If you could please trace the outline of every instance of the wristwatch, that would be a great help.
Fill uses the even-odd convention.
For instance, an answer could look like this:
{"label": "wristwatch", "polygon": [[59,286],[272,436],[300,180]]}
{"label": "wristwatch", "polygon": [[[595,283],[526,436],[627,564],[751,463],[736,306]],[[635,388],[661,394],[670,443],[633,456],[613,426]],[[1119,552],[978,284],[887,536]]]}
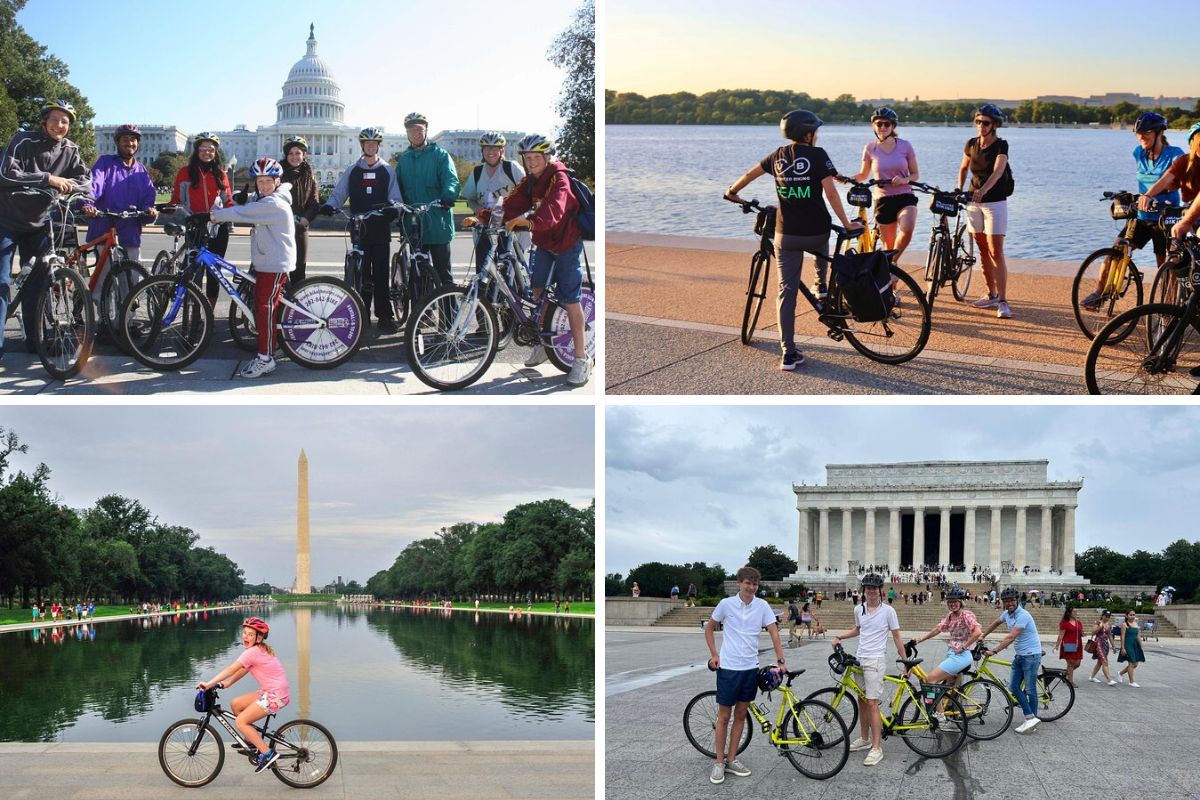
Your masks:
{"label": "wristwatch", "polygon": [[785,665],[785,661],[782,659],[780,659],[776,661],[778,665]]}

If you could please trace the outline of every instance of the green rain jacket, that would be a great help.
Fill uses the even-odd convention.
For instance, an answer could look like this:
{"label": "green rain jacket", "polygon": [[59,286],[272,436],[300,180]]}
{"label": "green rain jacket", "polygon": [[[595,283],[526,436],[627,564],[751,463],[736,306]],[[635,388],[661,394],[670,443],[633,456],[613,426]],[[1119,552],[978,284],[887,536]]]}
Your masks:
{"label": "green rain jacket", "polygon": [[[457,198],[460,184],[450,154],[435,143],[428,143],[418,151],[410,147],[399,157],[396,173],[405,204],[414,205],[428,203],[439,199],[451,207]],[[454,239],[454,229],[452,209],[430,209],[423,223],[423,243],[429,245],[449,244]]]}

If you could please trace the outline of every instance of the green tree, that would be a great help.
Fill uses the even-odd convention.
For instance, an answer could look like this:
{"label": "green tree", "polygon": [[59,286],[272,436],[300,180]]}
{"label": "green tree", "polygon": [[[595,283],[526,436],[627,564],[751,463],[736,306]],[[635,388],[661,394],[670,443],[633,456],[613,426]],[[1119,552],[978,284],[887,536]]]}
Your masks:
{"label": "green tree", "polygon": [[797,565],[795,561],[787,556],[774,545],[758,546],[752,550],[747,561],[747,565],[758,569],[761,574],[763,580],[779,581],[797,571]]}
{"label": "green tree", "polygon": [[553,41],[547,54],[548,60],[565,72],[562,90],[555,108],[564,122],[557,133],[557,153],[581,178],[590,183],[595,182],[595,17],[594,0],[584,0],[577,10],[571,23]]}
{"label": "green tree", "polygon": [[180,169],[188,164],[189,158],[188,154],[180,151],[164,151],[151,163],[151,168],[160,174],[161,186],[173,186],[174,180]]}
{"label": "green tree", "polygon": [[605,583],[604,588],[606,597],[614,597],[627,595],[628,591],[620,573],[607,573],[605,576]]}

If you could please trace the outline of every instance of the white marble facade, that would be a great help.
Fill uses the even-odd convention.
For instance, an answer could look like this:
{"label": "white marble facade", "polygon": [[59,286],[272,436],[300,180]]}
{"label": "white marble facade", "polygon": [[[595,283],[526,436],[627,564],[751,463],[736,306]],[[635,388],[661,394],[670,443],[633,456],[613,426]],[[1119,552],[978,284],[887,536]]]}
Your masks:
{"label": "white marble facade", "polygon": [[1046,460],[1023,461],[936,461],[881,464],[827,464],[825,485],[793,485],[798,515],[797,573],[789,580],[826,580],[855,571],[858,565],[887,565],[890,574],[925,565],[947,572],[954,579],[969,579],[973,565],[997,575],[1015,571],[1024,582],[1069,580],[1075,576],[1075,513],[1082,481],[1048,481]]}

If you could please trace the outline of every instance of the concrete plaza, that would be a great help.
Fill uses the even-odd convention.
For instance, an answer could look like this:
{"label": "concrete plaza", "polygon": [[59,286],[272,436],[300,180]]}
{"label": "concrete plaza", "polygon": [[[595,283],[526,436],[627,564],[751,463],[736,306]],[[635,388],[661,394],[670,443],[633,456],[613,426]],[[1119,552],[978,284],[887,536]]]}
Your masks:
{"label": "concrete plaza", "polygon": [[[1010,730],[994,741],[967,741],[957,753],[944,760],[920,758],[896,736],[883,741],[884,760],[874,768],[862,765],[865,752],[853,753],[840,773],[825,782],[807,779],[779,755],[758,729],[741,759],[754,773],[745,779],[729,775],[721,786],[709,783],[710,761],[692,747],[682,731],[682,710],[693,695],[715,687],[714,676],[706,669],[707,649],[699,629],[606,628],[605,797],[609,800],[655,800],[727,797],[851,798],[1019,798],[1025,800],[1124,797],[1200,798],[1200,782],[1187,709],[1200,698],[1200,640],[1176,639],[1145,643],[1147,662],[1136,671],[1140,689],[1087,682],[1092,663],[1086,659],[1077,672],[1075,705],[1066,716],[1023,737]],[[835,683],[825,662],[832,649],[828,640],[818,639],[784,651],[789,669],[807,669],[794,683],[800,697]],[[920,657],[936,663],[945,650],[935,640],[922,645]],[[1046,666],[1064,667],[1052,648],[1054,637],[1043,636]],[[765,633],[759,641],[763,664],[775,661]],[[848,647],[852,653],[858,642],[850,639]],[[1116,678],[1115,655],[1110,668]],[[999,630],[988,641],[998,641]]]}

